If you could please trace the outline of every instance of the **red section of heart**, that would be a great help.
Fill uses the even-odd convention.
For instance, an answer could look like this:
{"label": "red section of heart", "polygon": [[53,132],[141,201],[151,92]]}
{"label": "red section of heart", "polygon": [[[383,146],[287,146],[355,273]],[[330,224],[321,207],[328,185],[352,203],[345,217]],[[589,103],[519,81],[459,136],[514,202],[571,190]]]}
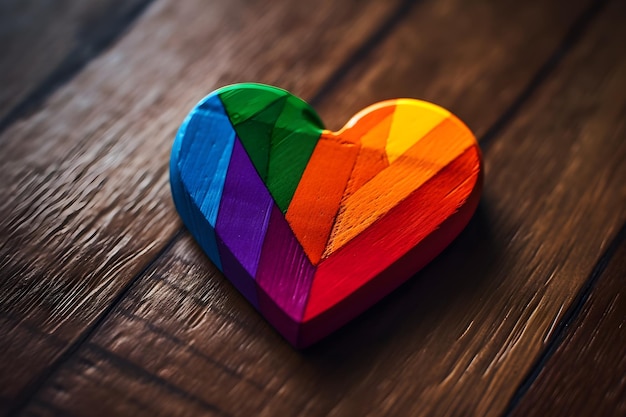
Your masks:
{"label": "red section of heart", "polygon": [[[431,129],[403,140],[406,146],[390,165],[387,155],[388,137],[397,138],[392,131],[395,103],[380,103],[338,132],[325,132],[313,153],[285,217],[315,270],[306,300],[295,305],[283,290],[286,284],[277,279],[272,287],[259,288],[258,296],[261,309],[270,322],[294,345],[301,347],[311,344],[338,328],[382,298],[437,256],[464,228],[477,206],[482,184],[480,151],[469,129],[453,115],[446,113]],[[412,101],[404,106],[416,106],[415,112],[430,112],[434,106],[429,104],[416,104]],[[396,131],[395,135],[406,136],[406,131]],[[291,305],[290,311],[284,311],[283,305]],[[268,239],[273,233],[268,229]]]}
{"label": "red section of heart", "polygon": [[[377,222],[327,259],[320,263],[316,272],[303,319],[303,326],[296,344],[306,346],[341,326],[382,298],[433,259],[458,235],[469,221],[478,204],[481,192],[482,174],[480,167],[480,154],[478,148],[470,148],[462,155]],[[402,232],[389,234],[390,230]],[[460,172],[465,174],[462,178]]]}

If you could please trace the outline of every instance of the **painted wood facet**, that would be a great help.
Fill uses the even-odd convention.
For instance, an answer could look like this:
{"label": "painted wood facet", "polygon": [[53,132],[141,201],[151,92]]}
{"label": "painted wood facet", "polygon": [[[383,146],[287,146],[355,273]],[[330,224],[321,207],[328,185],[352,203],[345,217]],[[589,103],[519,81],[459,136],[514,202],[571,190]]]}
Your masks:
{"label": "painted wood facet", "polygon": [[180,128],[172,151],[171,182],[173,197],[181,217],[202,248],[246,298],[295,346],[303,347],[316,342],[378,301],[438,255],[464,228],[478,204],[482,180],[480,151],[473,135],[466,126],[446,110],[430,103],[409,99],[390,100],[370,106],[355,116],[339,132],[326,131],[312,107],[282,89],[256,84],[238,84],[218,90],[200,102]]}

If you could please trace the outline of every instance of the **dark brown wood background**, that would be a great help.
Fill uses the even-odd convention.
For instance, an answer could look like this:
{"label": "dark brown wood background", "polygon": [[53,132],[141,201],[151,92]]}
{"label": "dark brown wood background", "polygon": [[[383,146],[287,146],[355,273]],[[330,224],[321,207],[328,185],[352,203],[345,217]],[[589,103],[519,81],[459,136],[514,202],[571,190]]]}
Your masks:
{"label": "dark brown wood background", "polygon": [[[33,1],[1,0],[0,9],[0,415],[85,416],[137,415],[314,416],[523,416],[626,415],[626,2],[619,0],[497,1],[427,0],[417,1],[161,0]],[[191,107],[208,92],[226,83],[256,81],[281,86],[311,102],[335,130],[362,107],[386,98],[415,97],[441,104],[460,116],[479,136],[486,166],[485,191],[478,211],[464,233],[435,261],[391,295],[333,336],[304,351],[295,351],[255,312],[203,255],[180,222],[170,198],[167,160],[175,131]]]}

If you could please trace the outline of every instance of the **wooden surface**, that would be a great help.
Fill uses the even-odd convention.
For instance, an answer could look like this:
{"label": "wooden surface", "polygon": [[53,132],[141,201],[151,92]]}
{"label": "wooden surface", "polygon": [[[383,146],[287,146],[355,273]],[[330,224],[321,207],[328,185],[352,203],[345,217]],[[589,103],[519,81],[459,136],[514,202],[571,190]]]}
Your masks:
{"label": "wooden surface", "polygon": [[544,352],[542,366],[535,369],[533,376],[535,380],[513,409],[513,416],[546,415],[562,414],[567,415],[626,415],[626,380],[624,376],[626,357],[624,350],[626,343],[626,297],[624,293],[624,278],[626,274],[626,228],[622,228],[620,237],[599,261],[587,288],[580,295],[579,309],[573,310],[566,324],[571,327],[556,344]]}
{"label": "wooden surface", "polygon": [[[2,51],[3,118],[0,198],[0,415],[372,415],[624,415],[624,223],[626,219],[626,66],[624,51],[626,4],[621,1],[385,1],[306,2],[237,0],[226,2],[157,0],[129,7],[107,37],[109,41],[63,77],[55,70],[74,50],[62,37],[46,36],[57,58],[43,59],[36,28],[80,27],[88,16],[89,27],[107,27],[112,18],[107,6],[68,4],[85,12],[55,17],[33,8],[33,20],[2,33],[19,60]],[[241,80],[276,84],[313,103],[330,129],[337,129],[356,111],[373,102],[393,97],[414,97],[438,103],[460,116],[479,137],[486,163],[485,190],[478,210],[465,232],[427,268],[358,319],[323,342],[303,352],[293,350],[220,275],[183,228],[170,199],[167,165],[174,133],[193,104],[216,87]],[[4,85],[15,90],[6,101]],[[38,90],[40,99],[27,99]]]}
{"label": "wooden surface", "polygon": [[0,2],[0,42],[3,46],[0,56],[0,77],[3,87],[0,93],[0,127],[4,128],[17,117],[32,109],[56,88],[71,77],[104,48],[116,38],[121,35],[138,14],[142,12],[148,0],[94,0],[87,3],[73,0],[63,0],[52,2],[34,1],[5,0]]}

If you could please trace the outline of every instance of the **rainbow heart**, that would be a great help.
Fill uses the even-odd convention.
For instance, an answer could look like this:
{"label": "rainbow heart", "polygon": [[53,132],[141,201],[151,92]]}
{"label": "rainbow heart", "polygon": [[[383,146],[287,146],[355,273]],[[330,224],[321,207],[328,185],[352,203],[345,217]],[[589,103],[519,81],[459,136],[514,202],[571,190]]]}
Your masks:
{"label": "rainbow heart", "polygon": [[338,133],[325,130],[317,114],[307,103],[281,89],[258,84],[238,84],[219,89],[202,100],[188,115],[174,141],[170,165],[172,194],[180,216],[202,248],[222,272],[286,339],[299,348],[309,345],[333,331],[382,298],[439,254],[466,226],[478,203],[482,180],[480,151],[473,135],[465,125],[443,108],[419,100],[399,99],[380,102],[355,115]]}

